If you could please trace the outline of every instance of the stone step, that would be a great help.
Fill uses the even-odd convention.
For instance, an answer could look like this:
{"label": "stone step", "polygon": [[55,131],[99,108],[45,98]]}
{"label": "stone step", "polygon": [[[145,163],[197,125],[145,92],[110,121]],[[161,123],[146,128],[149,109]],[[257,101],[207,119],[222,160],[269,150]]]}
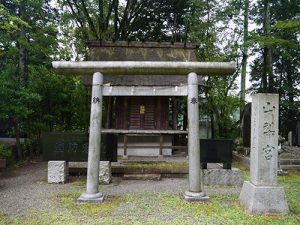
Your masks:
{"label": "stone step", "polygon": [[124,174],[123,177],[124,180],[150,180],[157,181],[161,180],[161,174]]}
{"label": "stone step", "polygon": [[284,170],[300,170],[300,165],[281,165],[280,168]]}

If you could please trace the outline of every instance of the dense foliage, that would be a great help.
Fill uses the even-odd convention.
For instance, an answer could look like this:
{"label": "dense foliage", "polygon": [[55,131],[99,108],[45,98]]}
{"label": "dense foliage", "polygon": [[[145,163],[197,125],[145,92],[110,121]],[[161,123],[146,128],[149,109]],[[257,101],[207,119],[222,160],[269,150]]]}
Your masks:
{"label": "dense foliage", "polygon": [[[245,77],[248,56],[255,59],[250,63],[252,86],[250,91],[279,92],[281,101],[281,126],[284,136],[292,127],[295,119],[299,119],[299,55],[299,29],[300,25],[299,10],[300,5],[299,0],[280,1],[274,0],[243,1],[237,0],[214,1],[194,0],[165,0],[161,1],[147,0],[129,0],[125,1],[113,0],[90,0],[86,1],[64,0],[51,1],[47,0],[0,0],[0,121],[10,121],[14,127],[5,135],[18,137],[27,136],[34,141],[39,139],[42,131],[65,130],[87,130],[89,118],[89,91],[81,83],[81,77],[68,77],[55,74],[51,67],[52,60],[83,60],[87,58],[86,40],[127,40],[150,41],[191,42],[198,43],[197,56],[200,61],[237,61],[237,73],[227,77],[209,77],[200,96],[202,100],[201,115],[210,120],[213,137],[234,137],[238,135],[237,120],[233,115],[238,113],[239,108],[243,109],[244,101],[244,88],[239,101],[238,85],[237,84],[241,71]],[[179,123],[184,123],[186,114],[182,106]],[[19,157],[23,155],[21,145],[18,141]],[[248,19],[253,29],[248,30]],[[178,99],[177,105],[184,106]]]}

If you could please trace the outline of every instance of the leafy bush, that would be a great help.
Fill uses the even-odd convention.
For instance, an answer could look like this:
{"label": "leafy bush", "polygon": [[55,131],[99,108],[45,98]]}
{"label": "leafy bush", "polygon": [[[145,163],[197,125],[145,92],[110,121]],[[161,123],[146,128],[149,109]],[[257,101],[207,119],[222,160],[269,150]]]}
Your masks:
{"label": "leafy bush", "polygon": [[7,160],[7,164],[10,165],[14,162],[13,157],[12,151],[11,147],[1,144],[0,145],[0,159],[5,159]]}

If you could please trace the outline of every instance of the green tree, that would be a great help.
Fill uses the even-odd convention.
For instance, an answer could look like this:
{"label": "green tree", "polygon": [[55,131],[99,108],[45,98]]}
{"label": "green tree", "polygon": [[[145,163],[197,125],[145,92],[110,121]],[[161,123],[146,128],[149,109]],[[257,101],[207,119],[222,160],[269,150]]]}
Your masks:
{"label": "green tree", "polygon": [[[238,42],[241,35],[240,21],[236,18],[239,16],[240,6],[237,1],[230,4],[228,2],[206,1],[195,0],[193,3],[190,19],[190,27],[187,39],[193,42],[200,43],[197,53],[199,61],[232,61],[239,57],[239,47]],[[239,99],[234,91],[237,89],[236,80],[239,70],[237,67],[237,72],[231,76],[207,77],[205,84],[204,92],[202,95],[202,102],[200,105],[200,110],[201,116],[206,116],[210,119],[213,138],[220,137],[229,137],[234,138],[237,134],[237,126],[233,114],[239,109]],[[233,28],[230,23],[237,25]]]}
{"label": "green tree", "polygon": [[[274,1],[269,1],[270,21],[269,35],[267,35],[259,29],[252,36],[252,40],[254,43],[253,51],[256,51],[258,56],[252,64],[251,68],[252,89],[258,91],[267,91],[278,92],[280,96],[280,130],[286,135],[289,130],[293,130],[296,118],[300,119],[298,111],[299,111],[299,106],[296,101],[299,96],[299,55],[300,49],[299,45],[300,21],[298,13],[300,9],[299,0],[285,1]],[[256,8],[261,9],[254,14],[258,26],[264,22],[262,10],[265,9],[262,4],[266,2],[260,1]],[[272,59],[270,56],[266,57],[266,47],[272,47]],[[272,71],[271,77],[265,74],[271,74]],[[273,62],[271,66],[269,62]]]}
{"label": "green tree", "polygon": [[[245,86],[246,74],[247,65],[248,55],[248,34],[249,14],[249,0],[245,0],[244,3],[243,11],[244,16],[243,27],[243,37],[242,56],[242,62],[241,79],[241,83],[240,102],[240,111],[241,113],[244,109],[245,105],[245,100],[246,84]],[[240,116],[242,115],[240,112]]]}

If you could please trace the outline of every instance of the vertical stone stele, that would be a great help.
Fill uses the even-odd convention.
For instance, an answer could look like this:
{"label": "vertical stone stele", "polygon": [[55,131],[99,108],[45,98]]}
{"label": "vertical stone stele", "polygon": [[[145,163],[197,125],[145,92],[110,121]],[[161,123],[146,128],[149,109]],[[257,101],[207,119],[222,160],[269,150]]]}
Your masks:
{"label": "vertical stone stele", "polygon": [[89,140],[88,160],[87,173],[87,177],[86,192],[81,195],[77,200],[79,202],[88,202],[98,204],[102,203],[104,200],[104,196],[99,190],[99,168],[101,140],[102,106],[102,96],[103,76],[101,73],[97,72],[93,74],[92,96],[91,103],[90,127]]}
{"label": "vertical stone stele", "polygon": [[251,142],[250,165],[250,181],[245,181],[240,194],[240,204],[251,214],[288,214],[289,210],[283,187],[279,186],[277,183],[277,178],[278,142],[278,129],[279,101],[278,94],[259,93],[252,96],[251,127]]}

